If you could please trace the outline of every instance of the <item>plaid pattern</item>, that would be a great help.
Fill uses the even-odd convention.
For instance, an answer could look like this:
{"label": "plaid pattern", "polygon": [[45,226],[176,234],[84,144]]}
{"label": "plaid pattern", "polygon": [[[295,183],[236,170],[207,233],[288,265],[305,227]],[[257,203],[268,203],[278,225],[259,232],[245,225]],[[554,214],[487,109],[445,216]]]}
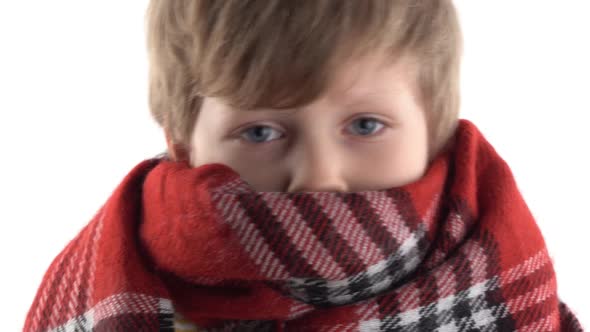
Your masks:
{"label": "plaid pattern", "polygon": [[[246,185],[239,180],[214,192],[212,198],[221,214],[253,261],[261,267],[260,271],[269,282],[278,280],[278,286],[291,296],[303,302],[324,307],[358,302],[372,297],[384,291],[414,270],[427,253],[426,228],[433,225],[431,220],[421,221],[417,218],[403,218],[390,192],[356,194],[312,193],[294,194],[272,193],[248,193]],[[339,216],[334,215],[343,212],[347,213]]]}
{"label": "plaid pattern", "polygon": [[400,188],[356,193],[282,193],[254,192],[234,171],[218,163],[197,168],[159,158],[148,160],[134,168],[95,217],[51,264],[27,317],[25,331],[173,331],[192,325],[203,331],[427,331],[449,332],[472,331],[582,331],[574,315],[558,298],[555,273],[540,232],[519,193],[508,168],[472,124],[463,120],[458,129],[455,150],[438,158],[420,181]]}
{"label": "plaid pattern", "polygon": [[83,314],[73,318],[64,324],[50,330],[56,332],[81,331],[137,331],[145,328],[149,326],[152,330],[173,331],[173,310],[170,300],[152,297],[144,294],[120,293],[105,299]]}

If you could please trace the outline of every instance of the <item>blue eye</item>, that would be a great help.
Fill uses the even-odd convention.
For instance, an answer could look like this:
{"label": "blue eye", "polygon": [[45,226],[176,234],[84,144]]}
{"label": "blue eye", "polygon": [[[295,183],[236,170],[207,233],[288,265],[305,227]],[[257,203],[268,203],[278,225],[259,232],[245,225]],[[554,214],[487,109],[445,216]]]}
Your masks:
{"label": "blue eye", "polygon": [[360,136],[367,136],[375,133],[379,131],[385,125],[380,121],[373,118],[361,118],[356,120],[352,123],[351,128]]}
{"label": "blue eye", "polygon": [[282,137],[282,134],[274,128],[267,126],[257,125],[259,126],[254,126],[249,128],[245,130],[241,136],[250,142],[255,143],[262,143],[271,141]]}

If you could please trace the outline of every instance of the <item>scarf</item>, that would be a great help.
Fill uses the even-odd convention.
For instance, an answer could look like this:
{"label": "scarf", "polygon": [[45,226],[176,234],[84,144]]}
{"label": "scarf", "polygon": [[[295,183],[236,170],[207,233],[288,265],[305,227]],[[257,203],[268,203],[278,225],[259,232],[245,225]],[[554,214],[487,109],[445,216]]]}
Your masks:
{"label": "scarf", "polygon": [[208,331],[582,331],[577,319],[557,295],[555,272],[539,229],[518,190],[510,170],[474,125],[461,119],[451,148],[432,162],[423,178],[406,186],[377,191],[343,193],[331,192],[284,193],[255,191],[230,168],[219,163],[193,168],[186,162],[173,162],[162,156],[143,161],[129,173],[89,223],[54,260],[45,275],[26,319],[25,331],[174,331],[175,312]]}

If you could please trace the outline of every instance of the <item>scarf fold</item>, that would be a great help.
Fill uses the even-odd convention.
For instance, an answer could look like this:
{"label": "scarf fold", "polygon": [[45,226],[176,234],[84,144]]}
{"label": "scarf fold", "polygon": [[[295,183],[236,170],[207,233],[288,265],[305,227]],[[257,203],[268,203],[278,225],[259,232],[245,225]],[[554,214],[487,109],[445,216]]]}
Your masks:
{"label": "scarf fold", "polygon": [[256,192],[231,169],[219,163],[193,168],[187,163],[158,158],[143,161],[129,173],[92,220],[49,266],[26,320],[24,331],[173,331],[176,312],[208,331],[583,331],[573,313],[558,299],[556,277],[542,235],[518,190],[510,170],[473,124],[461,119],[451,150],[435,159],[422,179],[405,186],[386,190],[346,193],[325,192],[305,193]]}

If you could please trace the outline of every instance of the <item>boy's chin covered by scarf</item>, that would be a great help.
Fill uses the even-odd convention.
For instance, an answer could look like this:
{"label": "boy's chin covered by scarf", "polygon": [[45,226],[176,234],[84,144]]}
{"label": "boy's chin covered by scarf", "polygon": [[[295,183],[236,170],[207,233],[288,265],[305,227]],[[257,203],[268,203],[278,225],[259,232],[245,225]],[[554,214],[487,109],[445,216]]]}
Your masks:
{"label": "boy's chin covered by scarf", "polygon": [[181,315],[203,329],[313,331],[582,331],[570,309],[559,300],[555,273],[541,234],[514,181],[511,171],[472,123],[461,120],[451,148],[432,162],[423,178],[405,186],[376,191],[350,192],[303,192],[287,193],[254,191],[234,170],[217,163],[194,168],[185,162],[176,162],[160,157],[141,162],[126,177],[93,219],[53,262],[43,280],[26,320],[25,331],[68,330],[135,330],[142,331],[173,330],[175,316]]}

